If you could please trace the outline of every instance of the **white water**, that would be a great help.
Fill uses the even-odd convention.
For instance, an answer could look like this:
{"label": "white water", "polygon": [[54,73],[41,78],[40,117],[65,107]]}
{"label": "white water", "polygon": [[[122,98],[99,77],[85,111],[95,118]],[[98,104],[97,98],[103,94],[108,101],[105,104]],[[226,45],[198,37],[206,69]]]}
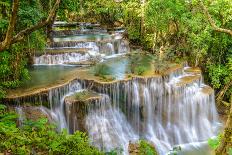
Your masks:
{"label": "white water", "polygon": [[129,143],[128,139],[129,140],[134,140],[138,139],[138,137],[131,126],[127,121],[125,117],[121,111],[117,108],[113,108],[111,104],[111,100],[108,95],[102,95],[102,97],[100,101],[96,101],[95,105],[99,106],[101,108],[91,108],[90,106],[90,111],[86,119],[86,126],[88,130],[89,135],[93,142],[91,143],[94,145],[105,151],[109,151],[116,148],[122,148],[127,151],[127,147]]}
{"label": "white water", "polygon": [[39,57],[35,57],[34,59],[35,65],[52,65],[63,64],[79,62],[88,60],[90,58],[89,54],[72,53],[64,53],[64,54],[48,55],[50,54],[46,55],[43,55]]}
{"label": "white water", "polygon": [[[214,93],[205,94],[202,90],[205,86],[201,79],[197,80],[186,85],[179,86],[178,84],[183,76],[189,76],[182,71],[168,76],[144,79],[142,78],[134,78],[134,80],[115,83],[108,85],[99,86],[96,91],[103,96],[101,100],[94,104],[101,108],[89,107],[89,113],[85,120],[87,130],[93,144],[101,149],[108,151],[115,148],[123,148],[124,154],[128,154],[127,148],[130,141],[134,141],[140,139],[146,139],[152,142],[161,155],[166,154],[175,146],[179,145],[183,148],[180,154],[200,154],[199,151],[208,149],[205,142],[207,139],[216,135],[219,124],[218,117],[215,106]],[[65,87],[54,89],[49,92],[49,100],[51,107],[51,111],[52,115],[59,125],[59,129],[70,128],[67,120],[74,119],[70,122],[75,122],[75,118],[67,118],[65,109],[64,98],[76,92],[88,88],[81,81],[74,81]],[[90,42],[58,42],[54,43],[52,48],[87,48],[96,53],[104,54],[110,58],[114,54],[120,54],[128,51],[128,46],[125,42],[116,40],[104,43]],[[35,58],[37,64],[61,64],[71,62],[78,62],[87,58],[76,53],[69,54],[51,55],[45,55]],[[203,151],[202,155],[208,153]]]}
{"label": "white water", "polygon": [[[205,155],[210,152],[206,142],[209,138],[216,135],[219,127],[218,115],[216,111],[214,96],[213,92],[204,93],[202,88],[206,87],[200,78],[187,84],[182,85],[178,85],[183,77],[192,75],[179,71],[168,76],[149,78],[135,78],[131,80],[108,84],[98,86],[96,92],[100,93],[102,97],[100,101],[96,101],[95,106],[89,106],[88,113],[85,119],[85,125],[92,142],[92,144],[106,151],[109,151],[116,148],[121,148],[124,150],[123,154],[128,154],[127,148],[130,141],[135,141],[139,139],[146,139],[152,142],[161,155],[166,154],[176,146],[180,145],[182,149],[179,154],[190,155],[199,154]],[[65,106],[64,102],[64,98],[84,89],[90,88],[89,85],[86,85],[84,80],[76,80],[63,87],[51,89],[49,93],[50,115],[58,124],[60,130],[65,128],[72,132],[79,128],[70,129],[69,122],[75,123],[76,119],[68,116],[73,116],[66,113],[70,113]]]}
{"label": "white water", "polygon": [[[103,58],[107,56],[112,56],[129,52],[129,46],[127,41],[123,40],[121,34],[116,34],[118,35],[112,35],[111,39],[109,39],[106,41],[101,42],[96,39],[96,41],[89,41],[87,40],[83,42],[81,41],[74,41],[76,40],[68,41],[60,41],[54,42],[52,43],[50,48],[47,49],[52,49],[55,51],[56,49],[67,49],[69,48],[76,49],[77,51],[78,52],[66,53],[65,54],[65,50],[64,51],[64,53],[58,54],[44,54],[40,56],[35,56],[34,59],[34,64],[37,65],[51,65],[77,63],[82,61],[86,61],[91,60],[91,59],[100,57]],[[86,53],[79,53],[78,51],[80,49],[86,49]],[[66,37],[66,40],[69,40],[69,37]]]}
{"label": "white water", "polygon": [[64,102],[64,98],[73,94],[74,93],[82,90],[82,87],[79,81],[74,80],[76,81],[74,81],[70,83],[66,86],[59,88],[50,90],[49,93],[49,100],[51,111],[53,118],[52,118],[58,125],[59,130],[66,129],[68,129],[68,127],[65,116],[64,107],[65,107]]}
{"label": "white water", "polygon": [[[88,127],[88,132],[93,141],[95,146],[108,151],[109,150],[116,147],[121,147],[126,151],[123,153],[127,154],[127,145],[129,142],[139,138],[144,138],[152,142],[156,147],[160,154],[165,154],[171,150],[176,145],[182,145],[183,149],[195,148],[196,152],[204,146],[198,142],[203,142],[216,135],[219,126],[218,115],[216,111],[214,100],[214,94],[206,94],[202,92],[204,85],[200,83],[200,79],[187,85],[181,86],[176,85],[182,76],[170,78],[170,80],[165,80],[161,78],[143,79],[135,79],[131,81],[122,83],[120,85],[111,86],[110,91],[104,91],[107,89],[105,88],[100,89],[102,93],[110,94],[112,98],[111,104],[114,106],[105,108],[105,104],[109,105],[109,100],[103,103],[100,111],[94,111],[89,114],[86,124]],[[119,100],[120,92],[125,94],[125,102]],[[124,113],[120,112],[122,108]],[[199,147],[193,147],[197,144]]]}

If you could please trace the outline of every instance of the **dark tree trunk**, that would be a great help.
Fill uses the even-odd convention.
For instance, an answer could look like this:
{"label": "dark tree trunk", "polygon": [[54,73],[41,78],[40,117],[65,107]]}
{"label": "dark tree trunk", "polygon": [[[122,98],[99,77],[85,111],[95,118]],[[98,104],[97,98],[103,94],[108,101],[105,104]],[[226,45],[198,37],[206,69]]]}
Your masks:
{"label": "dark tree trunk", "polygon": [[15,27],[17,20],[17,16],[19,5],[19,0],[14,0],[13,3],[12,7],[12,11],[11,15],[10,20],[5,38],[1,43],[0,41],[0,52],[1,52],[7,49],[13,44],[22,40],[27,36],[33,32],[37,30],[50,24],[52,24],[51,23],[55,17],[54,17],[56,14],[56,10],[58,9],[60,2],[60,0],[56,0],[56,1],[53,7],[50,11],[48,16],[46,20],[40,22],[35,25],[32,26],[21,31],[14,36],[13,35],[15,28]]}

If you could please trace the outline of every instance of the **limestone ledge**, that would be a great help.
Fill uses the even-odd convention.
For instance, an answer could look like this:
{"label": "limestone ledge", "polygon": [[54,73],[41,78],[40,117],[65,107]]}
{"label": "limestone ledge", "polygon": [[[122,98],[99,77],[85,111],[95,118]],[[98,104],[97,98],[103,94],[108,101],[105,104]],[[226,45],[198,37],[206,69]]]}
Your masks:
{"label": "limestone ledge", "polygon": [[83,90],[85,91],[78,92],[73,95],[65,97],[65,103],[68,104],[78,103],[83,104],[88,104],[94,101],[100,100],[101,99],[101,95],[98,94],[98,93],[91,91]]}
{"label": "limestone ledge", "polygon": [[87,53],[91,48],[85,48],[71,49],[73,48],[68,49],[50,48],[52,49],[47,48],[49,49],[46,49],[42,51],[34,51],[34,53],[36,56],[49,55],[65,54],[66,53],[79,53],[83,55]]}
{"label": "limestone ledge", "polygon": [[161,75],[162,74],[155,74],[155,73],[142,76],[134,75],[125,75],[124,79],[109,81],[105,81],[99,77],[95,76],[94,75],[90,73],[88,69],[78,69],[71,72],[65,78],[55,82],[54,83],[49,85],[32,88],[22,89],[24,88],[19,88],[14,90],[8,91],[7,96],[4,101],[15,101],[18,99],[27,98],[31,98],[36,96],[43,95],[44,97],[48,97],[48,95],[49,91],[66,86],[67,85],[73,81],[78,80],[81,82],[85,82],[88,87],[93,87],[97,88],[99,86],[103,86],[112,85],[116,83],[133,80],[133,79],[142,80],[146,80],[150,78],[161,78],[167,76],[171,73],[179,72],[183,69],[182,65],[177,65],[169,69]]}

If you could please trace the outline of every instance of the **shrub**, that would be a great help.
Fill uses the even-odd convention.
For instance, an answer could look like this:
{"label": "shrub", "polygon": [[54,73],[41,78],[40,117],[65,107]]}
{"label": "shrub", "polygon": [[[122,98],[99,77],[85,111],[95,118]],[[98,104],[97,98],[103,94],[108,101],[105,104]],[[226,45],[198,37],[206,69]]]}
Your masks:
{"label": "shrub", "polygon": [[139,145],[139,155],[158,155],[158,154],[155,149],[154,146],[151,145],[151,144],[144,140],[140,140]]}
{"label": "shrub", "polygon": [[94,75],[97,76],[104,77],[102,76],[109,75],[110,70],[109,66],[105,65],[107,64],[102,63],[97,65],[93,68]]}
{"label": "shrub", "polygon": [[213,149],[215,149],[219,146],[221,138],[220,134],[219,136],[218,136],[215,138],[210,138],[208,141],[209,146]]}
{"label": "shrub", "polygon": [[139,67],[135,68],[135,74],[139,75],[143,75],[146,70],[147,70],[145,66],[137,66]]}
{"label": "shrub", "polygon": [[56,133],[54,125],[49,125],[47,119],[41,119],[35,122],[29,120],[24,122],[21,127],[17,127],[17,115],[14,113],[6,111],[6,107],[4,105],[0,105],[0,140],[1,138],[0,147],[0,152],[10,152],[10,154],[23,154],[21,155],[28,154],[50,154],[54,155],[69,154],[93,155],[104,154],[93,146],[89,145],[89,140],[85,133],[77,131],[73,135],[69,135],[65,130],[60,133]]}

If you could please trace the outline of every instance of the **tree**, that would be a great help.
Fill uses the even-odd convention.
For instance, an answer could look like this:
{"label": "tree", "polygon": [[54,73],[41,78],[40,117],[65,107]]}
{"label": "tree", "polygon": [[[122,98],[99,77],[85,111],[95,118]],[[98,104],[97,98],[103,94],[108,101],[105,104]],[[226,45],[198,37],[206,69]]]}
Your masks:
{"label": "tree", "polygon": [[[218,155],[227,154],[228,150],[232,147],[231,137],[232,139],[232,129],[231,131],[232,127],[232,106],[230,107],[230,111],[228,115],[228,119],[227,119],[224,131],[222,135],[222,139],[219,145],[216,150],[216,155]],[[232,94],[231,95],[231,101],[230,105],[232,105]]]}
{"label": "tree", "polygon": [[[220,144],[217,148],[216,151],[216,155],[227,154],[229,148],[232,147],[232,141],[231,143],[232,133],[232,93],[231,95],[230,110],[228,116],[228,118],[226,122],[225,128],[223,132],[222,137]],[[215,22],[211,16],[208,10],[205,6],[202,0],[200,0],[200,4],[207,19],[213,30],[223,33],[230,34],[228,35],[232,36],[232,30],[223,28],[217,26]],[[224,88],[217,94],[219,94],[217,97],[217,104],[220,104],[225,93],[232,85],[232,81],[228,83],[224,86]]]}
{"label": "tree", "polygon": [[12,6],[11,17],[10,15],[9,23],[5,37],[3,41],[1,42],[0,43],[0,52],[1,52],[7,49],[13,44],[22,40],[27,36],[33,32],[37,30],[50,24],[53,20],[56,14],[56,10],[59,8],[60,0],[56,0],[55,4],[53,6],[50,11],[46,20],[40,20],[42,21],[32,26],[20,31],[15,35],[14,36],[15,28],[15,27],[17,23],[17,16],[19,8],[19,0],[14,0]]}
{"label": "tree", "polygon": [[224,33],[226,33],[232,36],[232,30],[223,28],[217,26],[215,22],[212,18],[208,10],[205,6],[202,0],[200,0],[200,4],[206,17],[207,17],[207,19],[211,26],[213,30]]}

